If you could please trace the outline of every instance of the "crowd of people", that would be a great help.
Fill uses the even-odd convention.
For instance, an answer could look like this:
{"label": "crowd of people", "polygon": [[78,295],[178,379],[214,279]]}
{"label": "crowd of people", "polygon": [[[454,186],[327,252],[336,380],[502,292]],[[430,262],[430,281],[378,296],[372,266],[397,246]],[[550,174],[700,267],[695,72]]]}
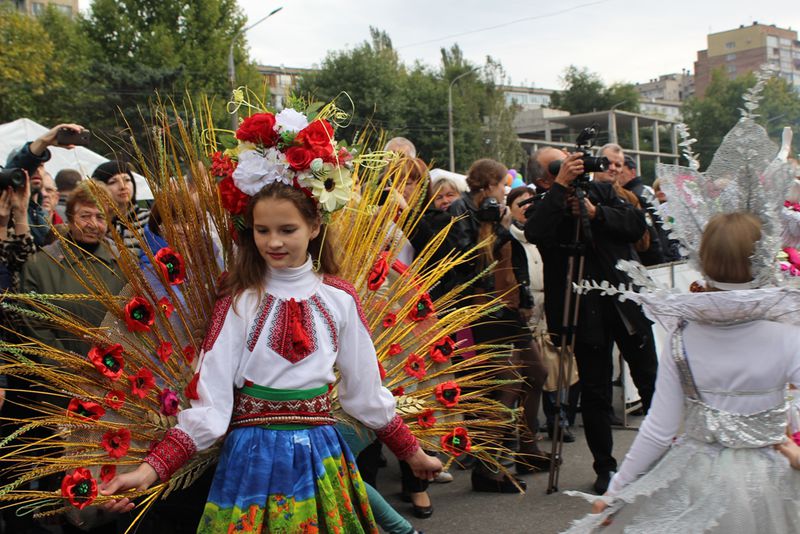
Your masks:
{"label": "crowd of people", "polygon": [[[525,475],[549,470],[554,462],[541,444],[545,433],[573,443],[576,414],[580,414],[596,477],[593,486],[597,495],[610,495],[594,505],[599,515],[616,495],[627,501],[637,478],[662,456],[679,430],[685,394],[705,409],[748,414],[773,407],[779,386],[797,381],[796,327],[773,328],[752,323],[719,333],[719,326],[684,324],[671,346],[689,346],[693,356],[722,350],[736,362],[688,367],[680,357],[658,361],[651,321],[639,301],[592,292],[581,295],[578,308],[567,281],[609,281],[613,287],[632,285],[633,279],[616,265],[622,259],[652,266],[683,259],[677,242],[669,236],[656,207],[668,201],[657,180],[651,189],[637,173],[636,162],[617,144],[606,144],[598,153],[608,159],[608,168],[586,183],[583,155],[548,147],[533,151],[527,166],[528,186],[507,188],[508,167],[490,158],[472,162],[463,181],[445,176],[434,180],[409,139],[393,138],[384,150],[395,155],[384,171],[404,178],[385,183],[402,210],[422,210],[413,231],[404,237],[398,259],[412,263],[435,236],[448,229],[445,240],[426,260],[432,265],[453,251],[478,250],[471,260],[446,273],[432,290],[432,297],[468,283],[462,302],[499,297],[501,301],[490,317],[458,333],[459,343],[509,347],[497,379],[511,384],[492,391],[492,400],[522,415],[501,437],[516,455],[505,460],[515,474],[499,472],[479,462],[460,461],[469,472],[474,492],[518,493],[526,489]],[[297,448],[298,429],[262,434],[259,428],[230,422],[230,406],[247,398],[281,401],[266,384],[281,384],[315,397],[326,394],[307,385],[332,382],[334,360],[340,374],[339,399],[348,413],[374,431],[377,439],[365,442],[328,424],[301,431],[314,443],[326,443],[320,463],[345,461],[353,470],[337,473],[344,493],[326,495],[325,510],[350,532],[370,531],[376,521],[387,533],[410,534],[418,530],[383,501],[376,489],[385,446],[399,459],[401,491],[416,519],[425,519],[435,512],[429,483],[447,483],[460,473],[442,470],[441,460],[417,447],[395,415],[393,396],[381,383],[367,329],[359,323],[357,302],[326,280],[339,272],[335,259],[319,251],[326,231],[310,198],[287,185],[273,184],[257,192],[244,215],[248,229],[219,294],[235,296],[242,309],[259,309],[259,291],[288,300],[311,298],[310,287],[334,311],[349,318],[339,337],[357,350],[338,358],[335,339],[314,368],[291,365],[302,356],[295,341],[279,367],[259,365],[257,344],[269,342],[256,331],[249,349],[235,334],[257,317],[241,317],[230,303],[220,313],[220,326],[204,353],[199,398],[178,415],[178,424],[136,470],[108,479],[99,491],[106,496],[167,480],[186,458],[229,432],[217,470],[150,512],[166,519],[147,523],[152,532],[215,531],[228,523],[229,509],[247,510],[258,495],[293,494],[302,513],[295,484],[307,484],[302,491],[321,491],[302,464],[291,466],[279,457],[240,462],[245,450]],[[150,209],[137,200],[131,164],[117,159],[102,163],[86,178],[75,170],[62,170],[53,179],[45,168],[60,129],[82,130],[77,124],[62,124],[11,154],[5,167],[23,169],[28,178],[23,186],[0,191],[0,290],[11,293],[87,294],[87,284],[101,284],[114,293],[123,289],[114,251],[121,244],[146,263],[141,244],[161,240],[164,205]],[[745,283],[754,277],[747,267],[754,243],[760,238],[757,218],[714,220],[702,251],[703,271],[722,283]],[[658,418],[648,418],[621,469],[612,453],[612,426],[616,418],[612,404],[615,345],[626,362],[641,400],[641,413],[657,412]],[[57,326],[1,307],[5,342],[39,341],[75,354],[88,354],[91,343],[64,335]],[[13,421],[34,418],[37,403],[69,401],[9,377],[0,377],[4,437],[20,428]],[[42,525],[12,508],[3,517],[5,532],[86,531],[88,527],[77,521]],[[121,497],[96,510],[105,519],[92,522],[91,532],[117,532],[125,528],[135,501]],[[742,381],[736,376],[753,376],[748,354],[778,343],[769,353],[786,372]],[[62,308],[97,328],[104,319],[105,308],[89,299],[63,300]],[[739,226],[740,254],[728,258],[719,249],[732,246],[717,235]],[[559,347],[574,344],[570,376],[560,377]],[[800,466],[798,449],[787,443],[781,447],[794,466]],[[733,382],[744,397],[731,397],[712,388],[711,381],[723,390]],[[788,470],[775,480],[799,489]],[[745,265],[739,271],[715,271],[713,266],[736,264]],[[272,519],[275,531],[291,531],[291,524]],[[773,455],[764,471],[784,468]],[[258,477],[265,462],[278,476]],[[14,475],[2,469],[2,484],[12,483]],[[758,439],[752,448],[777,444]],[[243,354],[232,367],[228,354]],[[785,523],[800,527],[800,521],[788,516]],[[755,403],[751,389],[765,398]],[[540,428],[540,406],[544,416],[544,432]]]}

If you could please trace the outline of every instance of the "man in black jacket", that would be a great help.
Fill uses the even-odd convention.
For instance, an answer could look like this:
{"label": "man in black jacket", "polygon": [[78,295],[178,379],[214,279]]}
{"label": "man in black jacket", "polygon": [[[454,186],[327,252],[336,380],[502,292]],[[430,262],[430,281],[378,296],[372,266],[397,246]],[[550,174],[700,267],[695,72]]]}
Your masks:
{"label": "man in black jacket", "polygon": [[[597,477],[594,487],[598,493],[604,493],[617,464],[612,452],[611,416],[612,412],[612,351],[615,341],[628,363],[645,411],[649,408],[654,391],[657,362],[650,323],[637,305],[629,301],[621,302],[613,297],[603,297],[597,291],[581,296],[576,332],[575,355],[581,383],[582,398],[581,405],[586,439],[594,458],[594,467]],[[576,225],[579,221],[573,181],[584,173],[580,152],[564,157],[560,170],[548,192],[529,211],[525,227],[525,238],[538,246],[544,265],[545,311],[549,330],[559,344],[562,340],[562,323],[567,267]],[[617,196],[611,184],[591,181],[586,189],[585,210],[591,229],[591,240],[583,239],[584,280],[606,280],[615,285],[630,283],[629,277],[614,267],[619,260],[637,258],[632,246],[641,237],[647,226],[643,214]],[[541,165],[546,173],[548,166]]]}

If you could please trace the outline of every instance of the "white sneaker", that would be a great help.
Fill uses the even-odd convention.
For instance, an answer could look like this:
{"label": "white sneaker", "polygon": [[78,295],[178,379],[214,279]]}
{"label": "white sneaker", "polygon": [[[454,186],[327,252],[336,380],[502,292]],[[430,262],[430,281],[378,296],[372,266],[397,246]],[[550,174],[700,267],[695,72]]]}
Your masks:
{"label": "white sneaker", "polygon": [[446,471],[440,471],[434,479],[434,482],[439,483],[449,483],[454,480],[453,475]]}

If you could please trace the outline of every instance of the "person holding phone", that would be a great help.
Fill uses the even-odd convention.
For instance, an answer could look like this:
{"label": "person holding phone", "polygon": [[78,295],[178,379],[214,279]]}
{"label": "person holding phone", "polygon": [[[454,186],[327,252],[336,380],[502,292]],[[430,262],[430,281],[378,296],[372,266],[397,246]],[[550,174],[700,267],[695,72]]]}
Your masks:
{"label": "person holding phone", "polygon": [[45,213],[41,206],[44,165],[51,157],[49,147],[54,146],[70,149],[87,139],[88,130],[77,124],[69,123],[63,123],[52,128],[36,139],[25,144],[19,149],[11,153],[6,162],[5,168],[18,168],[28,172],[31,193],[28,207],[28,221],[35,246],[39,248],[46,244],[51,229]]}

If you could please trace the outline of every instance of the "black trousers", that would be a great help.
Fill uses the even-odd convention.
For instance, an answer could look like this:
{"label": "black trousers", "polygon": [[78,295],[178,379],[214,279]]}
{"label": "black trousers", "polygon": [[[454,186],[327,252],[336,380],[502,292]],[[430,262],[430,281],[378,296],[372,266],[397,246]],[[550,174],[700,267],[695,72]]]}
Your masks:
{"label": "black trousers", "polygon": [[641,398],[645,414],[649,409],[654,392],[658,361],[651,329],[631,335],[627,331],[623,322],[613,305],[608,305],[602,314],[604,326],[603,332],[605,338],[601,344],[588,344],[580,341],[580,334],[575,346],[575,354],[581,385],[581,410],[587,443],[594,458],[593,469],[599,474],[617,470],[617,462],[612,453],[613,443],[611,430],[613,365],[612,353],[614,342],[618,346],[623,357],[629,366],[632,378]]}

